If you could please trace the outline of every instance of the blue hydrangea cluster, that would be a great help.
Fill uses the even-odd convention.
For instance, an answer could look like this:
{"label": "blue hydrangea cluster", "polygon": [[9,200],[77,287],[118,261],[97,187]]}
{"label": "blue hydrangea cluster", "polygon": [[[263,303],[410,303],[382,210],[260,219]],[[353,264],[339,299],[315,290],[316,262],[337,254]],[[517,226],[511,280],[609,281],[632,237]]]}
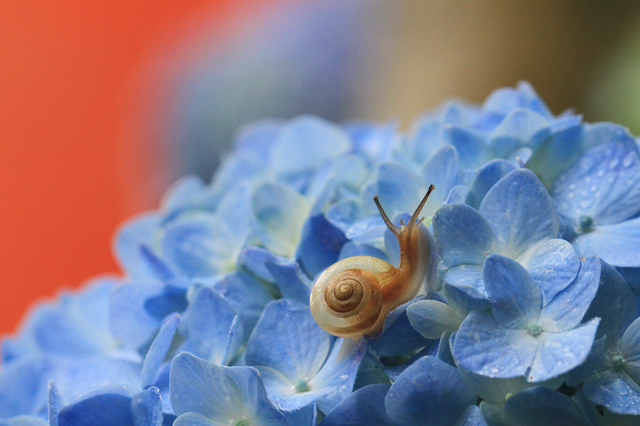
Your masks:
{"label": "blue hydrangea cluster", "polygon": [[[496,91],[481,105],[451,102],[419,118],[409,132],[400,133],[395,123],[334,125],[309,115],[284,122],[261,122],[245,127],[210,185],[190,176],[170,188],[159,210],[136,216],[119,230],[113,245],[125,278],[104,277],[34,308],[16,336],[3,339],[0,379],[0,425],[99,426],[201,426],[478,425],[599,425],[640,424],[640,158],[638,142],[623,127],[609,123],[588,124],[571,111],[555,117],[527,83]],[[372,199],[375,194],[394,220],[413,211],[431,183],[437,186],[421,213],[434,243],[425,290],[387,315],[382,332],[374,338],[344,339],[329,335],[315,323],[309,309],[309,294],[317,275],[337,261],[359,254],[398,264],[398,244],[387,230]]]}

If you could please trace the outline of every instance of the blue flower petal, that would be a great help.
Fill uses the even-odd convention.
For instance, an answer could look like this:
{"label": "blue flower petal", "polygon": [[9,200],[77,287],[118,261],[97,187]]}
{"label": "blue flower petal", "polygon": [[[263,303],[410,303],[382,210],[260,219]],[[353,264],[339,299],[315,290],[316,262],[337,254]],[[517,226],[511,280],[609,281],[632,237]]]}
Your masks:
{"label": "blue flower petal", "polygon": [[388,314],[384,321],[382,333],[374,340],[371,340],[372,349],[380,356],[395,356],[418,349],[425,346],[428,343],[422,335],[412,327],[405,310],[413,303],[413,299],[397,307]]}
{"label": "blue flower petal", "polygon": [[[404,166],[398,163],[393,162],[380,164],[378,171],[377,194],[382,206],[389,217],[395,217],[398,213],[409,212],[413,212],[425,194],[428,184],[423,177]],[[371,197],[363,200],[363,205],[376,209]],[[436,208],[429,209],[426,205],[424,211],[434,211],[438,206],[431,206]]]}
{"label": "blue flower petal", "polygon": [[479,211],[492,227],[500,249],[499,253],[515,259],[530,247],[541,240],[557,237],[559,229],[559,219],[554,202],[533,172],[527,169],[517,169],[510,173],[493,186],[486,195],[481,204]]}
{"label": "blue flower petal", "polygon": [[600,281],[596,295],[583,319],[588,320],[595,317],[601,318],[596,337],[598,339],[607,335],[607,349],[616,349],[624,331],[633,321],[638,316],[635,302],[633,294],[629,286],[625,281],[617,270],[600,259],[601,268]]}
{"label": "blue flower petal", "polygon": [[343,401],[330,413],[321,421],[321,426],[342,426],[346,425],[355,426],[396,426],[398,424],[391,420],[386,413],[384,399],[391,385],[383,384],[373,384],[362,388],[352,393],[348,398]]}
{"label": "blue flower petal", "polygon": [[14,361],[8,365],[4,364],[0,376],[0,418],[8,418],[27,413],[34,413],[35,408],[40,401],[45,399],[46,391],[46,378],[49,369],[47,363],[42,359],[37,358],[33,359],[25,358]]}
{"label": "blue flower petal", "polygon": [[59,411],[63,404],[58,391],[56,387],[52,381],[49,381],[48,385],[47,402],[47,414],[49,426],[58,426],[58,415]]}
{"label": "blue flower petal", "polygon": [[157,388],[151,387],[134,396],[131,402],[131,408],[135,426],[162,426],[163,422],[162,403],[160,394]]}
{"label": "blue flower petal", "polygon": [[[110,299],[110,309],[111,331],[120,344],[129,349],[137,349],[148,343],[159,327],[162,319],[150,313],[145,307],[147,301],[154,299],[165,299],[165,287],[162,283],[148,282],[137,282],[133,283],[124,283],[114,289]],[[183,293],[182,299],[185,303],[168,303],[175,308],[183,308],[187,301]],[[130,326],[135,323],[135,327]],[[174,297],[169,299],[173,301]]]}
{"label": "blue flower petal", "polygon": [[300,237],[300,231],[311,207],[305,198],[286,185],[278,183],[265,183],[256,188],[252,197],[252,209],[256,221],[253,225],[252,234],[255,239],[266,248],[276,254],[286,256],[293,254]]}
{"label": "blue flower petal", "polygon": [[159,331],[147,352],[142,368],[141,379],[141,386],[144,388],[154,384],[154,380],[160,366],[165,358],[170,347],[181,319],[179,314],[175,313],[167,317],[164,321]]}
{"label": "blue flower petal", "polygon": [[271,167],[278,175],[292,176],[311,169],[315,169],[325,162],[329,161],[347,152],[350,148],[350,141],[348,135],[340,128],[321,119],[310,116],[302,116],[289,122],[281,131],[272,149],[271,156]]}
{"label": "blue flower petal", "polygon": [[456,288],[460,291],[465,293],[468,300],[474,300],[478,302],[486,300],[488,305],[488,299],[483,279],[482,266],[478,265],[459,265],[447,269],[443,278],[445,282]]}
{"label": "blue flower petal", "polygon": [[489,144],[495,156],[500,157],[507,157],[519,148],[525,146],[535,148],[550,135],[549,123],[546,118],[533,111],[526,109],[517,108],[509,112],[500,124],[494,131]]}
{"label": "blue flower petal", "polygon": [[613,266],[634,267],[640,266],[640,253],[637,249],[640,245],[640,218],[637,218],[615,224],[598,226],[591,232],[579,236],[571,242],[579,255],[583,256],[594,253]]}
{"label": "blue flower petal", "polygon": [[111,426],[115,425],[130,426],[136,426],[134,420],[131,408],[131,396],[113,391],[104,392],[87,398],[68,406],[64,407],[59,414],[59,422],[60,426],[74,425],[75,426]]}
{"label": "blue flower petal", "polygon": [[275,369],[262,366],[256,366],[264,383],[265,388],[270,400],[281,410],[286,411],[296,411],[312,404],[331,393],[334,389],[326,388],[310,388],[307,390],[299,392],[296,388],[296,382],[293,382]]}
{"label": "blue flower petal", "polygon": [[[424,207],[422,214],[428,218],[433,213],[444,203],[450,193],[451,189],[463,183],[458,154],[455,149],[450,146],[444,146],[436,152],[433,156],[423,167],[422,173],[424,182],[429,184],[433,183],[435,188]],[[411,212],[416,207],[408,208],[404,211]]]}
{"label": "blue flower petal", "polygon": [[323,214],[318,214],[307,219],[303,228],[301,240],[296,251],[295,258],[301,267],[308,276],[313,278],[329,266],[336,262],[342,246],[348,241],[343,232],[339,229],[335,227],[327,220]]}
{"label": "blue flower petal", "polygon": [[174,357],[172,362],[170,384],[172,405],[176,415],[192,412],[226,424],[231,420],[238,418],[243,415],[243,402],[240,390],[232,378],[220,367],[184,352]]}
{"label": "blue flower petal", "polygon": [[560,213],[577,221],[582,216],[590,217],[593,221],[594,226],[612,224],[629,219],[640,210],[640,160],[637,147],[630,147],[620,143],[610,142],[591,149],[582,156],[561,176],[557,179],[553,187],[552,194],[558,204],[558,209]]}
{"label": "blue flower petal", "polygon": [[550,301],[543,310],[538,321],[544,330],[555,332],[569,330],[578,325],[584,316],[598,290],[600,279],[600,261],[594,254],[582,259],[580,270],[574,281],[564,289],[556,294],[553,300]]}
{"label": "blue flower petal", "polygon": [[444,141],[455,148],[460,158],[460,163],[463,169],[468,170],[475,170],[490,160],[490,154],[488,148],[488,143],[484,134],[473,129],[453,125],[445,128],[443,132],[443,137]]}
{"label": "blue flower petal", "polygon": [[543,293],[546,302],[553,300],[557,293],[569,285],[575,278],[580,268],[580,261],[576,253],[571,244],[564,240],[558,239],[551,239],[536,245],[526,252],[522,257],[517,259],[526,269],[535,283],[539,286]]}
{"label": "blue flower petal", "polygon": [[640,318],[634,321],[625,331],[620,341],[619,349],[622,355],[626,358],[633,359],[640,358]]}
{"label": "blue flower petal", "polygon": [[531,382],[538,382],[545,381],[567,372],[584,362],[589,354],[595,338],[595,334],[599,323],[599,318],[595,318],[586,324],[571,330],[559,333],[543,332],[537,337],[539,346],[535,358],[531,364],[531,368],[527,375],[527,380]]}
{"label": "blue flower petal", "polygon": [[590,426],[578,405],[573,402],[569,397],[546,387],[535,387],[523,391],[511,397],[506,403],[504,408],[505,418],[508,424],[514,424],[530,426],[547,426],[551,424],[583,426]]}
{"label": "blue flower petal", "polygon": [[286,426],[287,422],[283,415],[269,402],[261,379],[256,369],[249,367],[223,367],[224,371],[234,380],[240,391],[244,404],[244,411],[252,420],[261,425],[275,426],[277,425]]}
{"label": "blue flower petal", "polygon": [[493,315],[497,323],[504,327],[526,329],[537,320],[542,308],[543,296],[538,286],[534,283],[529,274],[519,263],[506,257],[494,254],[488,257],[485,261],[483,269],[483,278],[493,311]]}
{"label": "blue flower petal", "polygon": [[364,217],[360,208],[360,203],[353,199],[347,199],[331,205],[325,213],[326,218],[332,225],[346,233],[349,227]]}
{"label": "blue flower petal", "polygon": [[623,414],[640,415],[640,385],[634,381],[624,372],[617,373],[611,370],[607,370],[593,376],[585,381],[582,389],[586,397],[596,404],[603,405],[614,413]]}
{"label": "blue flower petal", "polygon": [[34,416],[21,415],[8,419],[0,419],[0,426],[51,426],[51,424],[42,419]]}
{"label": "blue flower petal", "polygon": [[181,350],[188,351],[201,358],[206,359],[218,365],[224,363],[224,356],[231,327],[237,314],[225,299],[213,289],[208,287],[201,287],[194,296],[189,307],[184,314],[181,329],[186,340]]}
{"label": "blue flower petal", "polygon": [[135,279],[154,278],[158,278],[155,273],[154,269],[146,262],[140,251],[140,245],[144,245],[151,246],[153,242],[153,234],[159,228],[162,221],[162,215],[157,213],[145,213],[129,221],[119,229],[115,238],[114,247],[114,251],[120,264],[130,277]]}
{"label": "blue flower petal", "polygon": [[553,116],[550,111],[543,101],[537,94],[529,83],[524,81],[520,81],[516,88],[507,87],[494,90],[483,103],[483,110],[490,111],[494,111],[504,115],[508,114],[512,110],[518,108],[527,108],[545,117],[549,118]]}
{"label": "blue flower petal", "polygon": [[404,425],[430,425],[437,426],[453,425],[469,405],[475,404],[477,398],[468,388],[455,368],[433,357],[427,356],[417,361],[403,372],[390,388],[385,399],[385,405],[389,416],[395,421]]}
{"label": "blue flower petal", "polygon": [[352,392],[353,388],[361,361],[367,350],[368,345],[366,339],[360,339],[354,342],[353,339],[346,339],[340,338],[335,341],[331,352],[322,368],[319,372],[309,383],[310,388],[327,389],[332,390],[328,394],[317,402],[318,407],[322,412],[327,413],[331,412],[334,408]]}
{"label": "blue flower petal", "polygon": [[267,267],[279,289],[282,297],[297,301],[301,303],[308,304],[311,290],[313,284],[302,271],[298,263],[290,261],[286,259],[275,259],[267,263]]}
{"label": "blue flower petal", "polygon": [[490,161],[479,170],[470,187],[465,203],[476,209],[478,209],[487,192],[501,179],[516,168],[514,165],[507,161],[502,159],[495,159]]}
{"label": "blue flower petal", "polygon": [[460,265],[482,265],[486,257],[496,250],[496,243],[491,227],[478,211],[466,205],[460,204],[445,205],[437,211],[433,218],[434,237],[437,242],[443,264],[449,267]]}
{"label": "blue flower petal", "polygon": [[406,313],[412,327],[427,339],[439,339],[445,331],[453,331],[457,330],[461,322],[460,318],[456,314],[454,310],[446,304],[435,300],[423,300],[415,302],[408,307]]}
{"label": "blue flower petal", "polygon": [[[467,314],[473,310],[484,310],[488,308],[490,304],[487,298],[483,297],[478,293],[474,291],[471,287],[464,288],[445,283],[443,287],[443,292],[449,305],[453,308],[460,318],[464,318]],[[480,269],[477,273],[481,275],[482,271]],[[473,290],[470,293],[469,290]]]}
{"label": "blue flower petal", "polygon": [[331,337],[315,323],[307,305],[286,299],[280,299],[267,305],[247,344],[245,360],[248,365],[270,367],[282,373],[293,383],[300,379],[308,380],[316,375],[322,366],[329,353],[331,341]]}
{"label": "blue flower petal", "polygon": [[501,327],[488,313],[481,311],[473,311],[466,318],[457,332],[452,352],[455,360],[460,367],[488,377],[505,378],[510,378],[524,375],[534,359],[538,345],[536,338],[524,330],[509,329]]}
{"label": "blue flower petal", "polygon": [[173,426],[228,426],[228,423],[219,421],[212,420],[202,415],[191,412],[180,415],[173,423]]}
{"label": "blue flower petal", "polygon": [[283,412],[289,426],[293,425],[306,426],[318,426],[318,411],[314,403],[305,407],[295,411],[289,412]]}

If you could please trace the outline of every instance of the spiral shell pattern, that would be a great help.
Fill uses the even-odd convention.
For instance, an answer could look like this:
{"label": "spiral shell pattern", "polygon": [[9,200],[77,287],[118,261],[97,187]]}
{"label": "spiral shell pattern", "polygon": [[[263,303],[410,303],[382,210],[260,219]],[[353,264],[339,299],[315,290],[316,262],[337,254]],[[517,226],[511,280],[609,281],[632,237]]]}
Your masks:
{"label": "spiral shell pattern", "polygon": [[330,270],[326,271],[331,275],[322,286],[313,286],[310,302],[312,315],[318,324],[327,332],[334,335],[344,337],[358,337],[362,335],[375,324],[380,314],[382,303],[382,293],[379,280],[370,272],[360,269],[346,269],[332,274]]}

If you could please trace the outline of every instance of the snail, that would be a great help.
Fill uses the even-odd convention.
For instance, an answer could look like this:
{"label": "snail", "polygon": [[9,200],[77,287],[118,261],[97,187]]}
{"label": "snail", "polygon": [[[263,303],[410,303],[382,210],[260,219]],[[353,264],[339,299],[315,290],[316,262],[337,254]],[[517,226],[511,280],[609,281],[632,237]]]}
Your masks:
{"label": "snail", "polygon": [[312,289],[310,297],[310,309],[315,320],[321,328],[332,335],[357,339],[364,335],[374,339],[382,330],[384,320],[389,313],[398,306],[414,298],[420,290],[428,269],[431,250],[429,240],[418,227],[425,218],[417,219],[434,186],[430,185],[427,192],[407,224],[400,222],[401,226],[397,226],[389,220],[376,195],[374,200],[386,225],[398,240],[400,251],[400,259],[398,268],[380,259],[368,256],[356,256],[343,259],[327,268],[317,279]]}

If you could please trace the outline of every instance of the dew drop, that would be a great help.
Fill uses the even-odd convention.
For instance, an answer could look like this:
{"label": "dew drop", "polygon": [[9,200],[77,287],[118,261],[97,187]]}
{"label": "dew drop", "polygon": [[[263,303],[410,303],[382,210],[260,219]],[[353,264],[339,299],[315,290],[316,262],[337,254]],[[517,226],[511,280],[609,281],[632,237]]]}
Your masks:
{"label": "dew drop", "polygon": [[608,165],[611,170],[615,169],[620,163],[620,161],[618,157],[611,159]]}
{"label": "dew drop", "polygon": [[596,173],[597,176],[599,177],[603,177],[605,173],[606,172],[602,169],[599,169]]}
{"label": "dew drop", "polygon": [[635,157],[634,153],[628,153],[624,158],[622,163],[623,167],[627,168],[634,164],[635,162]]}

